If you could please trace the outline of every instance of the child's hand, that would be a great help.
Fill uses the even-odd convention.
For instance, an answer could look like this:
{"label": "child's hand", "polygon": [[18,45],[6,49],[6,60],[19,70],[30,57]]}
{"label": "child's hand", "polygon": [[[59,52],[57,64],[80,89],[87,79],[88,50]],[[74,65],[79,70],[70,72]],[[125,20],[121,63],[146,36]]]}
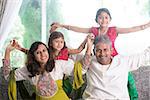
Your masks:
{"label": "child's hand", "polygon": [[89,44],[93,44],[95,37],[91,32],[87,37],[87,43]]}
{"label": "child's hand", "polygon": [[89,36],[91,40],[94,40],[95,38],[94,34],[92,33],[90,33]]}
{"label": "child's hand", "polygon": [[49,31],[50,33],[54,32],[57,28],[61,27],[61,25],[59,23],[55,22],[51,24],[51,29]]}
{"label": "child's hand", "polygon": [[94,41],[95,37],[94,34],[90,33],[89,35],[88,33],[87,39],[89,39],[93,41]]}

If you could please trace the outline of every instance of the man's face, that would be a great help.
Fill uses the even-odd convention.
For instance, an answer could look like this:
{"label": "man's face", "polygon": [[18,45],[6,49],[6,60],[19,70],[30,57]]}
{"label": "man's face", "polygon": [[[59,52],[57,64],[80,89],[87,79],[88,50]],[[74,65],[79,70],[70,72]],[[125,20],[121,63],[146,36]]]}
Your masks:
{"label": "man's face", "polygon": [[96,49],[95,52],[96,57],[98,62],[103,65],[106,65],[111,63],[111,56],[112,50],[109,44],[103,43],[97,43],[95,49]]}

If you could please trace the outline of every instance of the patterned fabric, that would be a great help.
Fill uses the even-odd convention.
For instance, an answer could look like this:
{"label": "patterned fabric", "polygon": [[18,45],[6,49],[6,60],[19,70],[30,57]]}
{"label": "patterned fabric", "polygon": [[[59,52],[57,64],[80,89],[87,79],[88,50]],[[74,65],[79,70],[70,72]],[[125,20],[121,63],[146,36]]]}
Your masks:
{"label": "patterned fabric", "polygon": [[53,97],[41,96],[36,95],[36,100],[69,100],[68,96],[67,96],[62,87],[62,80],[57,80],[56,82],[58,87],[58,91],[57,92]]}
{"label": "patterned fabric", "polygon": [[2,71],[3,69],[2,73],[3,72],[4,77],[9,75],[11,69],[10,66],[10,61],[8,60],[3,59],[2,61],[3,63]]}
{"label": "patterned fabric", "polygon": [[51,75],[46,72],[41,75],[37,75],[36,77],[37,79],[37,83],[35,84],[36,88],[37,95],[46,96],[47,96],[51,97],[55,95],[58,89],[57,86],[56,82],[52,79]]}

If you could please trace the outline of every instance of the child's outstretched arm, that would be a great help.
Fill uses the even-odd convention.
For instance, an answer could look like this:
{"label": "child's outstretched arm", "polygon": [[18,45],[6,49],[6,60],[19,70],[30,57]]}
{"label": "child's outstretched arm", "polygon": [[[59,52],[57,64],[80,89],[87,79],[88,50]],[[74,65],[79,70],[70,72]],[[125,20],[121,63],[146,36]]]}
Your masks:
{"label": "child's outstretched arm", "polygon": [[77,49],[68,49],[68,53],[71,54],[77,54],[82,52],[85,47],[87,41],[87,37],[80,45]]}
{"label": "child's outstretched arm", "polygon": [[147,23],[142,25],[130,27],[131,28],[116,28],[117,33],[120,34],[128,33],[135,32],[146,29],[150,27],[150,21]]}
{"label": "child's outstretched arm", "polygon": [[28,53],[28,49],[21,47],[16,40],[13,40],[13,45],[15,45],[15,49],[16,49],[25,53],[26,55]]}
{"label": "child's outstretched arm", "polygon": [[65,25],[55,22],[51,25],[50,33],[54,31],[58,28],[64,28],[68,30],[70,30],[75,32],[86,33],[86,34],[90,33],[90,28],[83,28],[75,26],[67,25]]}

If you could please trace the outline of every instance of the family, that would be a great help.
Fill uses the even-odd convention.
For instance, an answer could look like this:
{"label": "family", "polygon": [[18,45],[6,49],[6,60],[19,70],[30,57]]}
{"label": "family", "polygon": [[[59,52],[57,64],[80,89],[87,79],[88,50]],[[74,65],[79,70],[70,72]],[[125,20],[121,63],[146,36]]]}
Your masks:
{"label": "family", "polygon": [[[81,98],[78,99],[93,100],[138,100],[138,93],[135,86],[134,79],[131,79],[132,75],[131,71],[136,70],[140,67],[146,64],[146,62],[150,62],[150,47],[141,53],[133,55],[127,56],[120,55],[115,48],[115,40],[119,34],[123,34],[130,33],[146,29],[150,27],[150,22],[146,23],[147,24],[131,27],[129,28],[109,27],[110,22],[112,18],[110,13],[107,8],[100,8],[96,14],[95,20],[99,25],[99,27],[82,28],[77,26],[65,25],[55,22],[51,26],[49,40],[47,45],[39,41],[34,42],[29,49],[22,48],[17,41],[14,40],[10,42],[5,51],[5,55],[3,61],[3,74],[6,80],[10,80],[9,94],[9,100],[17,100],[15,90],[16,85],[14,81],[24,80],[28,80],[32,85],[36,95],[35,94],[34,100],[70,100],[71,98],[66,93],[63,88],[63,80],[64,76],[72,76],[76,79],[73,80],[73,86],[77,88],[77,85],[82,86],[83,82],[79,81],[82,77],[86,73],[87,85]],[[57,31],[56,32],[57,28],[65,28],[69,30],[81,33],[88,33],[85,39],[77,49],[71,49],[67,47],[65,41],[63,33]],[[11,58],[10,60],[10,52],[15,49],[25,52],[27,55],[27,59],[24,67],[19,68],[13,71],[10,65]],[[81,60],[75,60],[71,58],[71,55],[77,55],[81,56]],[[87,49],[86,50],[84,55],[80,55],[83,49]]]}

